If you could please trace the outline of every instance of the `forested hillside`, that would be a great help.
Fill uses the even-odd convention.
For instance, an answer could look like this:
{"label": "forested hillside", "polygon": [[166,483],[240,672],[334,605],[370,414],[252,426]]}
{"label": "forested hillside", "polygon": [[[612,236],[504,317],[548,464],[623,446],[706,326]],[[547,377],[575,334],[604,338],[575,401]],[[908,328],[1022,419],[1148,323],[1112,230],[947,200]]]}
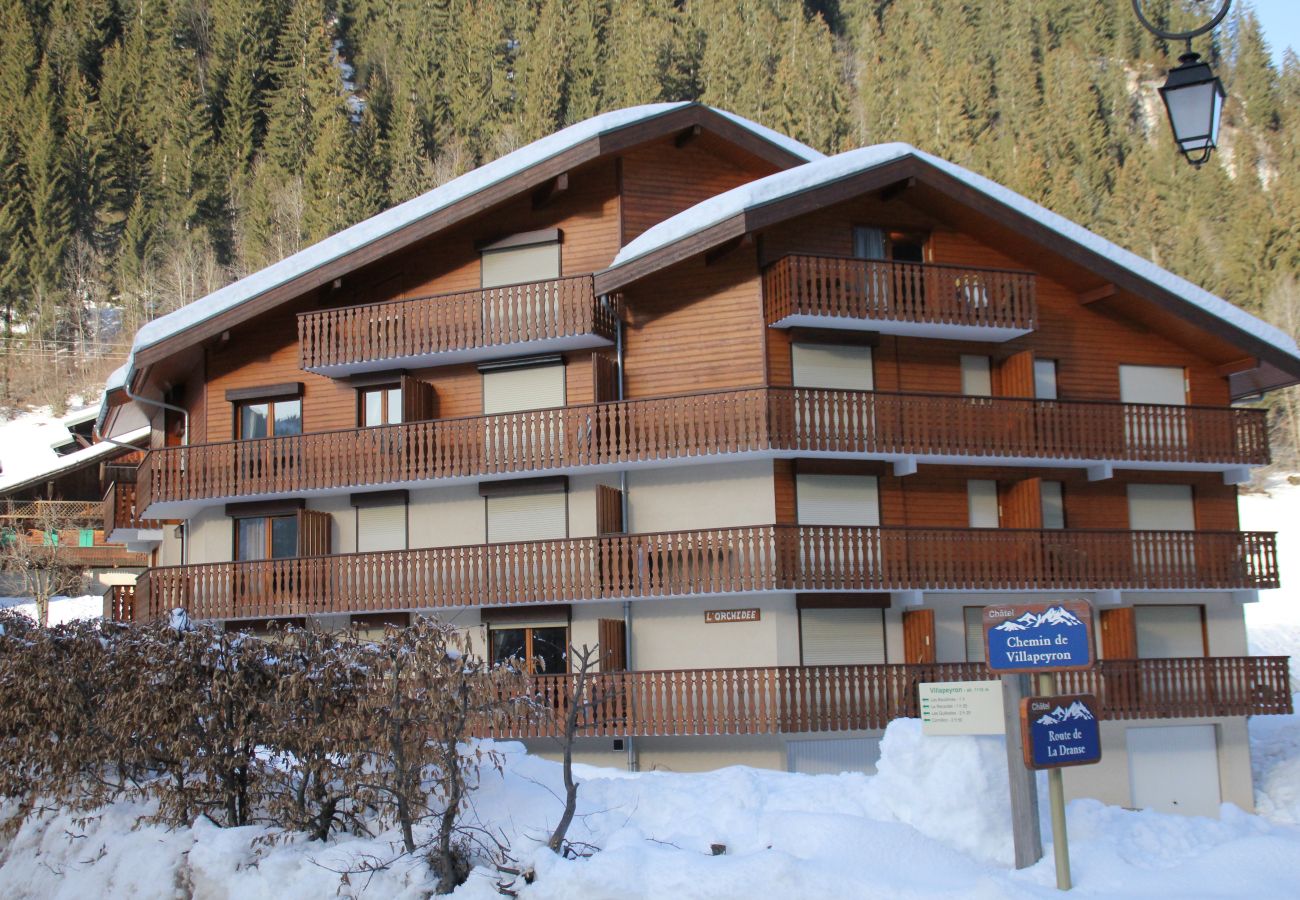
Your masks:
{"label": "forested hillside", "polygon": [[1246,307],[1277,320],[1297,305],[1295,273],[1300,266],[1300,64],[1293,55],[1276,71],[1246,0],[1215,34],[1214,61],[1229,90],[1225,146],[1212,163],[1196,173],[1175,155],[1155,88],[1176,52],[1140,28],[1126,0],[299,0],[0,0],[0,90],[10,110],[0,121],[0,297],[5,318],[5,396],[23,401],[16,352],[103,344],[110,353],[127,341],[135,326],[343,227],[546,133],[606,109],[656,100],[697,99],[741,113],[828,151],[900,139],[980,171]]}

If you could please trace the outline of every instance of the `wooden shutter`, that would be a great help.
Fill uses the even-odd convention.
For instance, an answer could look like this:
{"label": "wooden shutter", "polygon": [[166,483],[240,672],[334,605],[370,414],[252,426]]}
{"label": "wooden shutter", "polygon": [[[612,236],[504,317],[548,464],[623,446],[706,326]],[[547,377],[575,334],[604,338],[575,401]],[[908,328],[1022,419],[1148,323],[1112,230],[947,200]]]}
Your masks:
{"label": "wooden shutter", "polygon": [[593,400],[598,403],[614,401],[618,399],[618,368],[616,360],[609,354],[597,351],[592,353]]}
{"label": "wooden shutter", "polygon": [[331,554],[331,530],[332,518],[329,513],[317,510],[303,509],[297,511],[298,537],[298,555],[303,556],[322,556]]}
{"label": "wooden shutter", "polygon": [[408,375],[402,375],[400,380],[402,411],[401,420],[405,422],[413,422],[426,421],[436,417],[435,391],[432,385]]}
{"label": "wooden shutter", "polygon": [[912,664],[932,663],[936,661],[934,614],[932,609],[905,610],[902,617],[905,663]]}
{"label": "wooden shutter", "polygon": [[1101,610],[1099,615],[1102,641],[1102,657],[1108,659],[1137,659],[1137,644],[1134,609],[1130,607],[1118,608]]}
{"label": "wooden shutter", "polygon": [[1041,479],[1034,477],[1007,483],[999,483],[1000,521],[1001,526],[1006,528],[1041,529],[1043,525],[1041,487]]}
{"label": "wooden shutter", "polygon": [[885,662],[883,611],[877,608],[815,608],[800,610],[800,624],[803,665],[881,664]]}
{"label": "wooden shutter", "polygon": [[1026,350],[1002,360],[998,365],[995,374],[994,386],[996,395],[1006,397],[1031,398],[1035,396],[1034,355],[1033,350]]}
{"label": "wooden shutter", "polygon": [[600,671],[605,672],[626,671],[626,623],[620,619],[598,619],[598,638],[600,646]]}
{"label": "wooden shutter", "polygon": [[622,492],[617,488],[605,485],[597,485],[596,492],[596,528],[598,536],[624,533],[622,502]]}

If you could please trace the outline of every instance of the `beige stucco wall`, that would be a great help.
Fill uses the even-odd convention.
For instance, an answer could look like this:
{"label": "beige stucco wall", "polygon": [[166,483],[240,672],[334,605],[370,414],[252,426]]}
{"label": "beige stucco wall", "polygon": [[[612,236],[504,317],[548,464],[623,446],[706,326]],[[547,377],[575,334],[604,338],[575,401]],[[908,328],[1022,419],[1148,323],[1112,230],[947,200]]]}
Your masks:
{"label": "beige stucco wall", "polygon": [[[717,668],[783,665],[799,665],[797,614],[793,593],[660,600],[654,599],[636,601],[631,605],[632,623],[633,667],[639,669]],[[703,615],[707,609],[756,608],[760,610],[760,621],[705,624]]]}

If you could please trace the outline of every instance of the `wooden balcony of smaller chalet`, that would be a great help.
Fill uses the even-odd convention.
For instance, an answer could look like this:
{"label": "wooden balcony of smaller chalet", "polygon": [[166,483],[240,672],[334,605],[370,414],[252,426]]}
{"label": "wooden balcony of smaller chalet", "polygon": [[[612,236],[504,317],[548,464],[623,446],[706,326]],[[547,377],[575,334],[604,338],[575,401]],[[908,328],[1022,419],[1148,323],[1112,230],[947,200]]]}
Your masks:
{"label": "wooden balcony of smaller chalet", "polygon": [[1275,535],[1255,532],[958,529],[793,525],[761,526],[635,534],[190,565],[151,569],[138,580],[133,615],[148,620],[181,606],[200,619],[280,618],[328,614],[566,602],[782,592],[1122,590],[1230,590],[1278,587]]}
{"label": "wooden balcony of smaller chalet", "polygon": [[[819,666],[802,666],[617,672],[589,675],[591,697],[601,698],[593,708],[580,712],[578,736],[589,737],[729,735],[821,733],[884,729],[895,718],[920,718],[918,685],[926,683],[996,679],[982,662]],[[1287,657],[1198,657],[1151,659],[1103,659],[1093,670],[1058,674],[1061,693],[1092,693],[1098,698],[1103,720],[1128,720],[1282,714],[1293,713]],[[576,675],[532,675],[528,690],[541,714],[515,717],[502,726],[479,730],[498,738],[550,737],[559,735],[573,699]]]}
{"label": "wooden balcony of smaller chalet", "polygon": [[0,527],[22,523],[35,526],[45,522],[53,522],[72,525],[96,524],[100,521],[101,505],[94,500],[6,500],[0,507]]}
{"label": "wooden balcony of smaller chalet", "polygon": [[618,303],[596,296],[591,274],[558,279],[307,312],[298,315],[300,365],[303,370],[334,377],[401,368],[421,368],[499,358],[516,352],[547,353],[610,346],[617,336]]}
{"label": "wooden balcony of smaller chalet", "polygon": [[1238,481],[1244,469],[1269,462],[1266,416],[1263,410],[873,392],[802,388],[752,388],[630,400],[261,439],[153,449],[138,469],[138,513],[158,518],[182,518],[206,506],[234,499],[336,494],[379,485],[430,486],[512,474],[554,474],[680,464],[720,457],[807,457],[884,460],[912,468],[917,462],[1087,468],[1095,466],[1220,471]]}
{"label": "wooden balcony of smaller chalet", "polygon": [[143,519],[139,514],[136,485],[132,482],[116,481],[110,485],[100,505],[106,543],[133,545],[159,543],[162,539],[161,522]]}
{"label": "wooden balcony of smaller chalet", "polygon": [[956,340],[1002,342],[1029,333],[1036,327],[1036,275],[1023,271],[808,255],[788,255],[777,260],[764,272],[763,285],[767,323],[775,328],[808,327],[871,331],[886,334]]}

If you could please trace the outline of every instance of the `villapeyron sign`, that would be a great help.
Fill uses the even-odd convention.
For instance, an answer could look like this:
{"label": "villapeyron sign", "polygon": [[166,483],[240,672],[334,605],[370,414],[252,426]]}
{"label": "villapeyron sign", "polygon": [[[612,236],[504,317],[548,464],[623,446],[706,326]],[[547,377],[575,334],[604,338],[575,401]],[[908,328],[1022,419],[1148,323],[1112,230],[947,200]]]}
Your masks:
{"label": "villapeyron sign", "polygon": [[761,620],[761,611],[757,608],[745,608],[741,609],[715,610],[705,611],[705,624],[748,622],[755,622]]}
{"label": "villapeyron sign", "polygon": [[1067,671],[1088,669],[1094,664],[1091,605],[1084,599],[1060,602],[993,605],[984,608],[983,618],[989,670],[1002,674]]}
{"label": "villapeyron sign", "polygon": [[1101,750],[1096,698],[1088,693],[1047,697],[1028,697],[1021,700],[1022,743],[1025,765],[1033,769],[1047,769],[1068,766],[1093,764],[1100,761]]}

